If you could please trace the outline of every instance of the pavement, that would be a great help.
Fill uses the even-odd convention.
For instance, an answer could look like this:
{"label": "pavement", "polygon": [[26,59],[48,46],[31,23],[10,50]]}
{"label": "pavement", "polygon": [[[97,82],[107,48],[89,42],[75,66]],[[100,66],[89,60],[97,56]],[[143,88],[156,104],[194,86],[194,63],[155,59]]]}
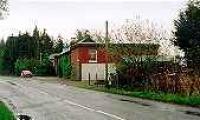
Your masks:
{"label": "pavement", "polygon": [[106,93],[93,91],[88,90],[74,87],[62,84],[56,80],[58,78],[42,77],[35,77],[27,79],[14,77],[0,77],[0,100],[2,100],[8,104],[16,114],[24,114],[30,116],[35,120],[200,120],[200,108],[196,108],[169,104],[136,98],[128,97]]}

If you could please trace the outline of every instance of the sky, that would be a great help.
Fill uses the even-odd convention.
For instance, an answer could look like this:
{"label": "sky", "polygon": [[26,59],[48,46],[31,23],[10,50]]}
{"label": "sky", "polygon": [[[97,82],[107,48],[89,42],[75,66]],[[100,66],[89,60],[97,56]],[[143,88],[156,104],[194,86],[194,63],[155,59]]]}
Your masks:
{"label": "sky", "polygon": [[85,29],[103,31],[105,26],[105,22],[107,19],[111,27],[108,29],[112,29],[112,26],[118,26],[124,23],[128,19],[133,19],[137,16],[139,16],[143,19],[148,19],[152,22],[156,23],[163,26],[167,31],[171,31],[173,28],[173,20],[176,19],[180,10],[185,8],[186,0],[9,0],[9,15],[5,19],[0,21],[0,38],[5,38],[13,33],[15,36],[21,31],[22,33],[27,31],[31,33],[36,24],[40,30],[46,29],[51,36],[56,37],[59,35],[66,39],[73,37],[77,29]]}

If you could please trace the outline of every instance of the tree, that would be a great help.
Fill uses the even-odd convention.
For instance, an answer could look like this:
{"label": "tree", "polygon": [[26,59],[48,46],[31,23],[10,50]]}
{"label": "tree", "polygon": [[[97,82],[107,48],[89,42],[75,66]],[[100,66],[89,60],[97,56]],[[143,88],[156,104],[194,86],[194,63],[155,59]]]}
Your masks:
{"label": "tree", "polygon": [[54,50],[55,48],[54,52],[57,53],[63,52],[62,51],[64,47],[63,39],[59,34],[57,41],[55,43],[55,47]]}
{"label": "tree", "polygon": [[44,54],[45,53],[49,54],[53,53],[53,42],[49,35],[47,34],[45,28],[41,36],[40,37],[40,53]]}
{"label": "tree", "polygon": [[8,10],[8,1],[6,0],[0,0],[0,19],[4,19],[3,18],[5,14]]}
{"label": "tree", "polygon": [[59,60],[58,69],[58,73],[59,77],[61,77],[70,78],[71,72],[72,71],[71,67],[72,69],[70,61],[70,57],[66,55],[63,56],[61,56],[61,58]]}
{"label": "tree", "polygon": [[187,9],[181,12],[180,11],[179,17],[178,19],[174,21],[175,29],[174,33],[175,37],[174,41],[175,45],[179,46],[181,50],[183,50],[185,53],[185,57],[188,61],[188,65],[194,68],[198,67],[200,63],[200,1],[198,0],[190,0],[187,5]]}
{"label": "tree", "polygon": [[76,35],[77,40],[79,41],[84,39],[84,32],[83,32],[79,30],[77,30]]}
{"label": "tree", "polygon": [[82,30],[84,31],[77,30],[76,37],[77,41],[80,41],[84,39],[90,39],[91,37],[89,30]]}
{"label": "tree", "polygon": [[[163,53],[164,49],[170,51],[167,45],[167,48],[163,48],[166,46],[160,41],[169,41],[169,39],[165,33],[161,26],[159,27],[154,23],[149,22],[149,20],[143,20],[138,17],[135,18],[137,19],[132,19],[126,20],[126,22],[121,26],[117,26],[116,28],[112,29],[109,35],[109,39],[111,44],[111,46],[109,46],[110,50],[111,53],[117,55],[116,58],[121,59],[128,56],[129,57],[133,56],[133,57],[137,56],[141,56],[142,54],[147,55],[155,55]],[[112,43],[122,43],[124,44],[118,44],[114,46],[112,46]],[[170,53],[165,53],[166,56],[172,54]],[[125,45],[124,43],[129,44],[130,43],[133,45]],[[159,46],[159,51],[157,51],[158,49]],[[149,53],[146,52],[150,51],[149,52]],[[102,40],[101,38],[100,41]]]}
{"label": "tree", "polygon": [[4,40],[2,39],[0,43],[0,74],[2,74],[3,73],[6,66],[4,65],[5,61],[4,62],[5,50],[6,46]]}
{"label": "tree", "polygon": [[3,38],[0,42],[0,48],[4,48],[5,46],[5,42]]}
{"label": "tree", "polygon": [[33,36],[32,36],[34,44],[33,47],[34,45],[34,54],[33,52],[34,56],[33,54],[34,58],[39,59],[40,59],[40,45],[39,47],[40,42],[40,38],[39,31],[36,25],[33,31]]}
{"label": "tree", "polygon": [[35,51],[33,37],[26,32],[27,33],[21,34],[20,32],[18,36],[13,36],[13,35],[8,37],[6,43],[6,45],[4,55],[3,57],[4,65],[6,65],[6,67],[5,71],[8,73],[12,73],[14,74],[15,63],[17,59],[30,59],[34,58],[34,49]]}

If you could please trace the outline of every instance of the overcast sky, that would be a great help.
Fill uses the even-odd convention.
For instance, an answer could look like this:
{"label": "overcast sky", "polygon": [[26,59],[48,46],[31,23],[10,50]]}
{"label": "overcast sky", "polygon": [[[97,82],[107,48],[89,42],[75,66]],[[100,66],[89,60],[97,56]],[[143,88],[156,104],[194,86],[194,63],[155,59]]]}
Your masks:
{"label": "overcast sky", "polygon": [[25,32],[26,31],[31,32],[36,24],[40,29],[46,28],[49,34],[55,37],[59,34],[65,38],[69,38],[73,36],[77,28],[78,29],[91,29],[104,30],[104,25],[106,20],[108,20],[110,24],[120,25],[127,19],[131,19],[138,15],[143,19],[148,19],[158,24],[163,25],[165,29],[170,30],[173,28],[173,21],[177,16],[181,8],[185,8],[186,0],[125,0],[127,1],[119,0],[9,0],[10,8],[10,15],[4,20],[0,20],[0,38],[5,37],[13,33],[17,35],[19,31]]}

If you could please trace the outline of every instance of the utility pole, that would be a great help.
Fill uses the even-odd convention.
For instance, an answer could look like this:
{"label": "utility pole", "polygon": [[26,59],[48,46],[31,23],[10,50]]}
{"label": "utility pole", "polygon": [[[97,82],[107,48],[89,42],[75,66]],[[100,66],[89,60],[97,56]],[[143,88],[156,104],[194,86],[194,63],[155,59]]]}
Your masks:
{"label": "utility pole", "polygon": [[[11,52],[12,58],[12,62],[13,62],[15,58],[13,57],[15,57],[14,52],[14,38],[12,33],[12,40],[11,38],[12,44],[12,54]],[[12,73],[14,76],[14,65],[12,65]]]}
{"label": "utility pole", "polygon": [[105,44],[106,56],[106,60],[105,69],[106,75],[105,78],[106,76],[106,81],[108,81],[108,45],[109,41],[108,36],[108,21],[106,21],[105,26],[105,32],[106,30],[105,37]]}

